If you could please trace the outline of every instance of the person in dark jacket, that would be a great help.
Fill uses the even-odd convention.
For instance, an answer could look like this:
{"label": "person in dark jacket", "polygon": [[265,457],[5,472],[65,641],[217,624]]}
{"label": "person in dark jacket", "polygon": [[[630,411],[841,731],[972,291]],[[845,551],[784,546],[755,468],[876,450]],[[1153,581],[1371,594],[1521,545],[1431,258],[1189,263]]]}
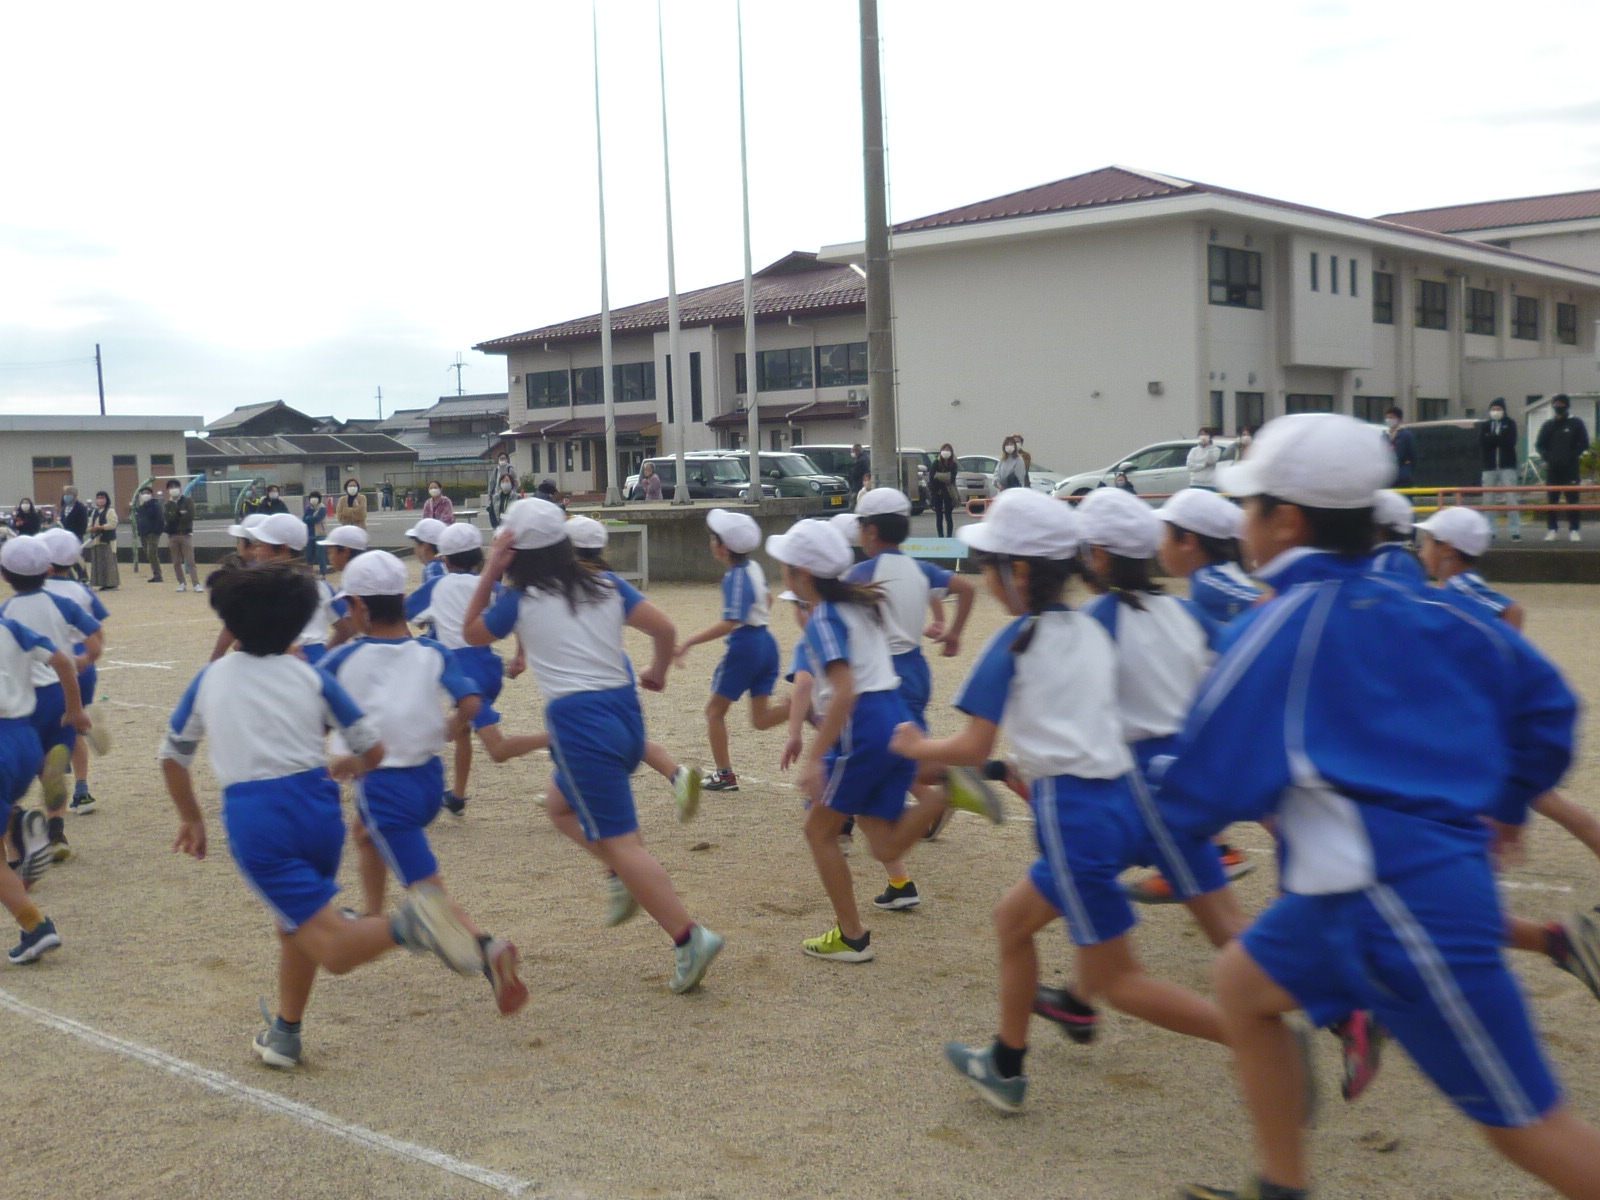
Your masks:
{"label": "person in dark jacket", "polygon": [[10,521],[11,526],[18,535],[38,535],[42,526],[42,516],[29,497],[22,497]]}
{"label": "person in dark jacket", "polygon": [[265,515],[288,512],[287,503],[281,498],[280,489],[275,485],[269,485],[264,498],[259,501],[255,511]]}
{"label": "person in dark jacket", "polygon": [[852,495],[858,494],[863,488],[866,478],[870,472],[870,456],[859,443],[852,446],[852,459],[848,472],[847,480]]}
{"label": "person in dark jacket", "polygon": [[[164,531],[164,514],[162,502],[157,499],[149,486],[139,491],[133,516],[135,531],[140,550],[152,570],[148,582],[161,583],[163,578],[159,550],[161,537]],[[137,573],[138,559],[136,554],[134,567]]]}
{"label": "person in dark jacket", "polygon": [[[1579,461],[1590,444],[1589,434],[1582,420],[1570,415],[1570,398],[1565,394],[1557,394],[1552,401],[1552,417],[1541,427],[1536,440],[1536,449],[1545,464],[1545,476],[1548,484],[1577,486],[1580,482]],[[1558,529],[1558,515],[1556,507],[1562,495],[1559,490],[1549,490],[1546,496],[1551,507],[1547,509],[1548,532],[1545,541],[1556,541]],[[1570,541],[1581,541],[1581,515],[1574,509],[1568,515]],[[1581,493],[1569,490],[1564,493],[1566,505],[1577,505]]]}
{"label": "person in dark jacket", "polygon": [[[61,505],[57,513],[57,523],[83,541],[86,536],[89,518],[89,509],[79,498],[76,486],[69,483],[63,490]],[[73,576],[81,582],[87,578],[84,565],[80,562],[72,565]]]}
{"label": "person in dark jacket", "polygon": [[[180,480],[173,478],[167,481],[166,492],[167,498],[163,505],[163,528],[168,537],[169,558],[178,584],[177,591],[182,592],[191,586],[196,593],[205,591],[199,580],[193,548],[193,532],[195,516],[195,504],[193,498],[184,492]],[[186,585],[184,577],[185,565],[189,573],[190,585]]]}
{"label": "person in dark jacket", "polygon": [[[1479,423],[1478,430],[1481,453],[1482,487],[1516,486],[1519,481],[1518,458],[1518,430],[1516,422],[1507,416],[1504,398],[1497,398],[1490,404],[1488,420]],[[1516,493],[1500,493],[1484,496],[1484,503],[1493,505],[1520,503],[1520,496]],[[1521,540],[1521,512],[1514,511],[1509,514],[1509,525],[1512,540]],[[1490,522],[1492,532],[1497,523],[1492,516]]]}
{"label": "person in dark jacket", "polygon": [[1399,407],[1391,407],[1385,414],[1385,439],[1395,457],[1397,470],[1394,486],[1401,488],[1411,486],[1413,482],[1416,452],[1415,439],[1411,431],[1400,427],[1403,415]]}

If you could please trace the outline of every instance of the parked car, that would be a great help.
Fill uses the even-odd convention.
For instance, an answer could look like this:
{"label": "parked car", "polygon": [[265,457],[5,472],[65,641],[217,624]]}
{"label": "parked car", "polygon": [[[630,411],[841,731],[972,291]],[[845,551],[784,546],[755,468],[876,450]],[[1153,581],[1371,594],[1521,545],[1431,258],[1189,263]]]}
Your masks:
{"label": "parked car", "polygon": [[[696,452],[685,455],[685,466],[690,499],[741,499],[747,494],[749,483],[744,463],[719,452]],[[665,497],[671,500],[677,484],[677,463],[675,455],[648,459],[661,479]],[[639,476],[629,476],[623,495],[625,500],[632,500]],[[763,496],[776,496],[776,489],[763,486]]]}
{"label": "parked car", "polygon": [[[964,503],[975,498],[986,498],[994,495],[993,478],[1000,461],[997,457],[986,455],[970,455],[957,458],[958,469],[957,486],[960,501]],[[1036,461],[1029,469],[1030,488],[1045,494],[1052,494],[1061,477]]]}
{"label": "parked car", "polygon": [[[1119,470],[1125,472],[1136,493],[1147,496],[1172,494],[1190,485],[1186,463],[1188,452],[1199,443],[1194,437],[1160,442],[1146,446],[1102,468],[1065,477],[1055,485],[1054,494],[1061,498],[1079,497],[1098,487],[1112,485]],[[1214,441],[1221,452],[1220,462],[1234,461],[1237,451],[1236,438],[1219,438]]]}
{"label": "parked car", "polygon": [[[933,458],[927,451],[914,448],[901,448],[901,474],[906,481],[907,496],[912,500],[913,515],[920,515],[928,506],[928,471]],[[792,446],[792,452],[803,454],[817,464],[821,470],[848,480],[853,460],[851,454],[852,446],[847,444],[811,444]]]}
{"label": "parked car", "polygon": [[[764,451],[759,453],[759,468],[763,477],[764,494],[771,494],[765,489],[774,487],[779,497],[822,497],[831,508],[846,505],[849,489],[845,478],[824,471],[804,453]],[[748,462],[748,451],[724,450],[715,453],[736,459],[745,467]]]}

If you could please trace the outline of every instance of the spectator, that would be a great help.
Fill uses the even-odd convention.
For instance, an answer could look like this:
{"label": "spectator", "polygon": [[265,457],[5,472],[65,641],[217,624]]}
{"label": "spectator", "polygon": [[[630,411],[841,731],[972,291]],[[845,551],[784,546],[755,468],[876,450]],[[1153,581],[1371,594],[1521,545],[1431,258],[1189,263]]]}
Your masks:
{"label": "spectator", "polygon": [[[72,483],[64,486],[61,504],[56,516],[57,523],[79,538],[80,542],[86,539],[89,515],[88,508],[80,501],[77,488]],[[82,582],[86,577],[83,565],[76,562],[72,568],[75,578]]]}
{"label": "spectator", "polygon": [[235,506],[235,515],[236,521],[242,523],[244,518],[258,511],[260,503],[253,485],[248,485],[242,492]]}
{"label": "spectator", "polygon": [[641,467],[639,479],[635,489],[635,498],[648,502],[661,502],[665,499],[662,482],[653,464],[645,461]]}
{"label": "spectator", "polygon": [[936,523],[936,537],[954,537],[954,523],[953,514],[959,498],[958,483],[959,466],[951,443],[945,443],[940,448],[937,456],[929,472],[930,503],[934,511]]}
{"label": "spectator", "polygon": [[433,480],[428,483],[428,499],[423,506],[423,519],[432,518],[447,526],[453,524],[455,520],[452,501],[445,493],[441,481]]}
{"label": "spectator", "polygon": [[89,585],[102,591],[114,590],[121,583],[116,555],[116,528],[120,520],[107,491],[98,491],[88,517],[86,546],[90,568]]}
{"label": "spectator", "polygon": [[[1536,448],[1545,465],[1546,483],[1553,485],[1578,485],[1580,481],[1580,459],[1591,443],[1584,421],[1570,415],[1570,398],[1565,394],[1557,394],[1552,401],[1553,416],[1541,427],[1536,440]],[[1547,511],[1548,530],[1544,541],[1556,541],[1559,521],[1556,507],[1563,493],[1558,490],[1549,490],[1546,496],[1551,507]],[[1581,516],[1574,508],[1568,515],[1570,541],[1581,541]],[[1566,505],[1576,505],[1582,493],[1570,490],[1564,492]]]}
{"label": "spectator", "polygon": [[864,449],[861,444],[854,444],[851,451],[852,459],[851,464],[848,470],[847,480],[852,495],[858,494],[863,490],[866,478],[870,470],[870,456]]}
{"label": "spectator", "polygon": [[1024,445],[1024,439],[1022,435],[1011,435],[1018,453],[1023,460],[1025,469],[1031,474],[1032,461],[1030,453],[1025,450]]}
{"label": "spectator", "polygon": [[380,490],[381,502],[381,507],[382,511],[389,511],[394,508],[393,499],[394,491],[392,482],[385,481]]}
{"label": "spectator", "polygon": [[1008,436],[1002,444],[1002,457],[996,469],[993,479],[993,491],[998,492],[1018,487],[1025,488],[1030,486],[1026,461],[1020,452],[1015,436]]}
{"label": "spectator", "polygon": [[547,478],[540,482],[536,490],[537,496],[559,506],[565,511],[566,505],[559,488],[553,480]]}
{"label": "spectator", "polygon": [[193,498],[185,494],[178,478],[167,480],[166,499],[163,508],[163,527],[168,539],[169,558],[178,583],[177,592],[188,591],[184,581],[184,569],[186,564],[193,590],[198,594],[205,591],[199,581],[193,546],[193,532],[195,509]]}
{"label": "spectator", "polygon": [[[1515,421],[1508,418],[1504,398],[1497,398],[1489,406],[1489,419],[1479,424],[1478,429],[1482,460],[1482,487],[1516,486],[1519,482],[1518,428]],[[1492,505],[1520,503],[1519,493],[1498,493],[1482,497],[1484,503]],[[1512,540],[1521,540],[1521,512],[1513,510],[1508,516]],[[1490,525],[1492,538],[1497,522],[1491,516]]]}
{"label": "spectator", "polygon": [[160,541],[164,527],[164,516],[162,503],[156,499],[152,488],[147,486],[140,489],[132,516],[138,545],[135,552],[134,566],[137,574],[139,556],[141,553],[152,570],[148,582],[159,583],[163,581],[160,556]]}
{"label": "spectator", "polygon": [[502,475],[498,478],[496,487],[488,502],[488,517],[492,529],[497,529],[508,507],[517,501],[516,482],[514,476]]}
{"label": "spectator", "polygon": [[307,564],[319,570],[322,577],[326,578],[328,567],[326,551],[319,541],[324,536],[327,510],[320,492],[312,491],[306,497],[302,517],[307,533],[305,556]]}
{"label": "spectator", "polygon": [[33,504],[30,497],[22,497],[10,521],[11,528],[20,535],[35,535],[40,532],[42,525],[42,517]]}
{"label": "spectator", "polygon": [[365,499],[361,493],[361,487],[358,479],[351,477],[345,481],[344,494],[338,501],[335,508],[335,516],[340,525],[354,525],[365,530],[367,519],[367,507]]}
{"label": "spectator", "polygon": [[1236,444],[1236,460],[1242,460],[1247,456],[1257,430],[1252,426],[1242,426],[1239,431]]}
{"label": "spectator", "polygon": [[288,512],[288,506],[281,497],[280,490],[276,485],[268,485],[265,497],[258,504],[255,511],[265,515]]}
{"label": "spectator", "polygon": [[1186,461],[1190,486],[1215,490],[1216,469],[1220,458],[1220,448],[1215,445],[1213,440],[1214,430],[1203,425],[1199,430],[1197,443],[1188,453]]}
{"label": "spectator", "polygon": [[1384,437],[1396,460],[1397,470],[1394,486],[1402,489],[1413,484],[1416,449],[1414,436],[1410,430],[1401,428],[1402,412],[1398,407],[1391,407],[1385,414],[1385,427]]}
{"label": "spectator", "polygon": [[1121,489],[1136,495],[1137,493],[1135,488],[1124,471],[1118,470],[1115,475],[1113,486]]}

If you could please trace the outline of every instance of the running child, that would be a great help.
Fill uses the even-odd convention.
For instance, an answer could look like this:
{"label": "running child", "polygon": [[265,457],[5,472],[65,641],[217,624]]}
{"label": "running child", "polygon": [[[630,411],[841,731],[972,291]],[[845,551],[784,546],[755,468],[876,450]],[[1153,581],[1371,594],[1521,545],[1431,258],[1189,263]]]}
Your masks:
{"label": "running child", "polygon": [[[330,570],[341,573],[352,560],[368,549],[369,539],[366,531],[357,525],[336,525],[317,545],[323,550]],[[344,601],[336,597],[331,603],[334,619],[327,641],[327,648],[331,650],[349,640],[354,634],[348,608]]]}
{"label": "running child", "polygon": [[1409,498],[1391,489],[1382,489],[1375,493],[1373,500],[1374,523],[1377,529],[1377,545],[1373,554],[1373,571],[1398,575],[1416,584],[1426,584],[1427,575],[1417,556],[1410,551],[1408,544],[1412,539],[1416,523],[1413,506]]}
{"label": "running child", "polygon": [[711,510],[707,517],[712,555],[727,568],[722,581],[723,612],[721,620],[684,640],[675,648],[674,663],[682,668],[692,647],[725,637],[727,648],[712,680],[712,694],[704,711],[715,770],[701,785],[707,791],[738,792],[738,779],[731,766],[726,717],[731,706],[748,693],[752,726],[760,731],[786,723],[789,711],[784,704],[769,704],[779,673],[779,648],[768,627],[770,605],[768,587],[761,565],[750,556],[761,546],[761,528],[751,516],[719,508]]}
{"label": "running child", "polygon": [[[476,680],[463,671],[461,659],[440,643],[411,637],[404,610],[407,570],[401,560],[385,551],[367,552],[345,572],[341,591],[360,637],[326,656],[321,664],[365,714],[387,750],[382,762],[354,783],[361,829],[357,841],[366,914],[382,913],[387,875],[391,873],[404,890],[428,884],[448,896],[425,830],[439,813],[444,786],[440,753],[448,735],[441,699],[454,703],[458,724],[467,725],[488,705]],[[516,1012],[526,1001],[529,993],[517,976],[518,953],[513,943],[484,934],[454,898],[448,901],[458,920],[475,936],[483,950],[484,968],[503,1016]],[[442,547],[456,529],[477,535],[477,529],[463,524],[449,527],[441,537]],[[342,736],[335,734],[335,753],[350,753]]]}
{"label": "running child", "polygon": [[423,565],[422,580],[425,584],[446,574],[444,563],[438,561],[438,541],[446,526],[443,521],[430,517],[424,517],[406,531],[405,536],[412,541],[415,555]]}
{"label": "running child", "polygon": [[464,977],[480,976],[486,965],[479,941],[455,914],[443,893],[428,883],[412,888],[393,917],[348,918],[335,905],[337,871],[345,834],[339,791],[324,754],[324,729],[336,726],[352,752],[331,766],[342,776],[353,777],[379,767],[387,754],[372,725],[339,684],[290,651],[320,601],[311,574],[285,563],[214,572],[208,579],[210,603],[239,645],[239,651],[210,663],[194,678],[176,707],[158,757],[181,822],[173,849],[203,860],[208,850],[206,822],[195,795],[190,769],[202,736],[211,734],[210,759],[223,795],[222,813],[230,853],[246,882],[274,915],[280,946],[277,1013],[253,1039],[253,1052],[270,1067],[293,1068],[301,1063],[301,1022],[319,967],[341,975],[401,945],[434,954]]}
{"label": "running child", "polygon": [[[647,850],[640,835],[630,779],[642,758],[646,735],[636,687],[663,690],[677,634],[671,620],[622,579],[591,573],[578,560],[565,530],[565,512],[547,500],[528,498],[508,507],[463,620],[467,644],[483,646],[518,632],[545,703],[545,721],[556,770],[548,795],[547,813],[558,830],[594,855],[613,873],[608,924],[619,924],[641,905],[674,941],[676,966],[668,987],[677,994],[694,989],[722,948],[724,938],[692,920],[664,870]],[[624,626],[645,632],[655,646],[652,663],[636,677],[623,645]],[[508,585],[497,600],[494,592],[503,577]]]}
{"label": "running child", "polygon": [[1241,515],[1239,507],[1208,488],[1186,488],[1171,496],[1154,515],[1168,526],[1157,553],[1162,570],[1171,577],[1188,578],[1190,599],[1215,623],[1224,626],[1262,600],[1264,592],[1241,568],[1237,540]]}
{"label": "running child", "polygon": [[[93,589],[74,578],[72,567],[82,562],[82,546],[76,535],[58,525],[38,535],[50,549],[52,570],[45,583],[46,590],[75,602],[103,625],[110,614]],[[70,810],[79,815],[94,812],[98,803],[89,788],[89,749],[92,741],[99,756],[109,751],[109,734],[97,720],[91,733],[79,739],[72,756],[73,789]],[[78,682],[83,705],[93,721],[97,714],[91,710],[96,696],[98,672],[95,661],[99,654],[90,655],[88,645],[80,640],[70,649],[73,657],[87,659],[90,665],[79,674]]]}
{"label": "running child", "polygon": [[1491,588],[1477,568],[1478,560],[1489,547],[1492,531],[1487,519],[1475,509],[1453,506],[1440,509],[1417,526],[1426,536],[1419,556],[1429,575],[1447,590],[1473,597],[1520,633],[1526,613],[1520,604]]}
{"label": "running child", "polygon": [[[1014,619],[990,639],[953,703],[969,720],[956,736],[932,740],[908,722],[897,730],[891,748],[912,758],[976,766],[988,760],[1003,727],[1031,789],[1041,856],[998,905],[993,916],[1000,943],[1000,1016],[998,1034],[987,1047],[947,1043],[945,1058],[990,1104],[1006,1112],[1020,1109],[1029,1083],[1024,1070],[1028,1025],[1039,983],[1035,934],[1062,916],[1076,949],[1076,973],[1086,1000],[1102,997],[1121,1010],[1167,1029],[1221,1043],[1221,1016],[1212,1004],[1187,990],[1146,976],[1133,951],[1131,932],[1137,920],[1117,877],[1129,863],[1159,858],[1155,844],[1163,830],[1136,796],[1137,776],[1119,713],[1116,647],[1102,623],[1065,605],[1066,584],[1079,572],[1079,517],[1070,506],[1021,487],[1003,492],[989,505],[982,521],[956,531],[982,558],[986,586]],[[1221,886],[1222,870],[1212,857],[1210,888]]]}

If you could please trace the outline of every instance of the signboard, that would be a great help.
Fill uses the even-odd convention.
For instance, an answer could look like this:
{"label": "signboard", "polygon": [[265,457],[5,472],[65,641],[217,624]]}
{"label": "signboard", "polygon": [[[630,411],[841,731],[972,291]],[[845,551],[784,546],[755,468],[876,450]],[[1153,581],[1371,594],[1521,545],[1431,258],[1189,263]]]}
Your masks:
{"label": "signboard", "polygon": [[960,560],[968,556],[968,547],[966,543],[956,538],[911,538],[902,543],[900,549],[907,555],[915,558]]}

